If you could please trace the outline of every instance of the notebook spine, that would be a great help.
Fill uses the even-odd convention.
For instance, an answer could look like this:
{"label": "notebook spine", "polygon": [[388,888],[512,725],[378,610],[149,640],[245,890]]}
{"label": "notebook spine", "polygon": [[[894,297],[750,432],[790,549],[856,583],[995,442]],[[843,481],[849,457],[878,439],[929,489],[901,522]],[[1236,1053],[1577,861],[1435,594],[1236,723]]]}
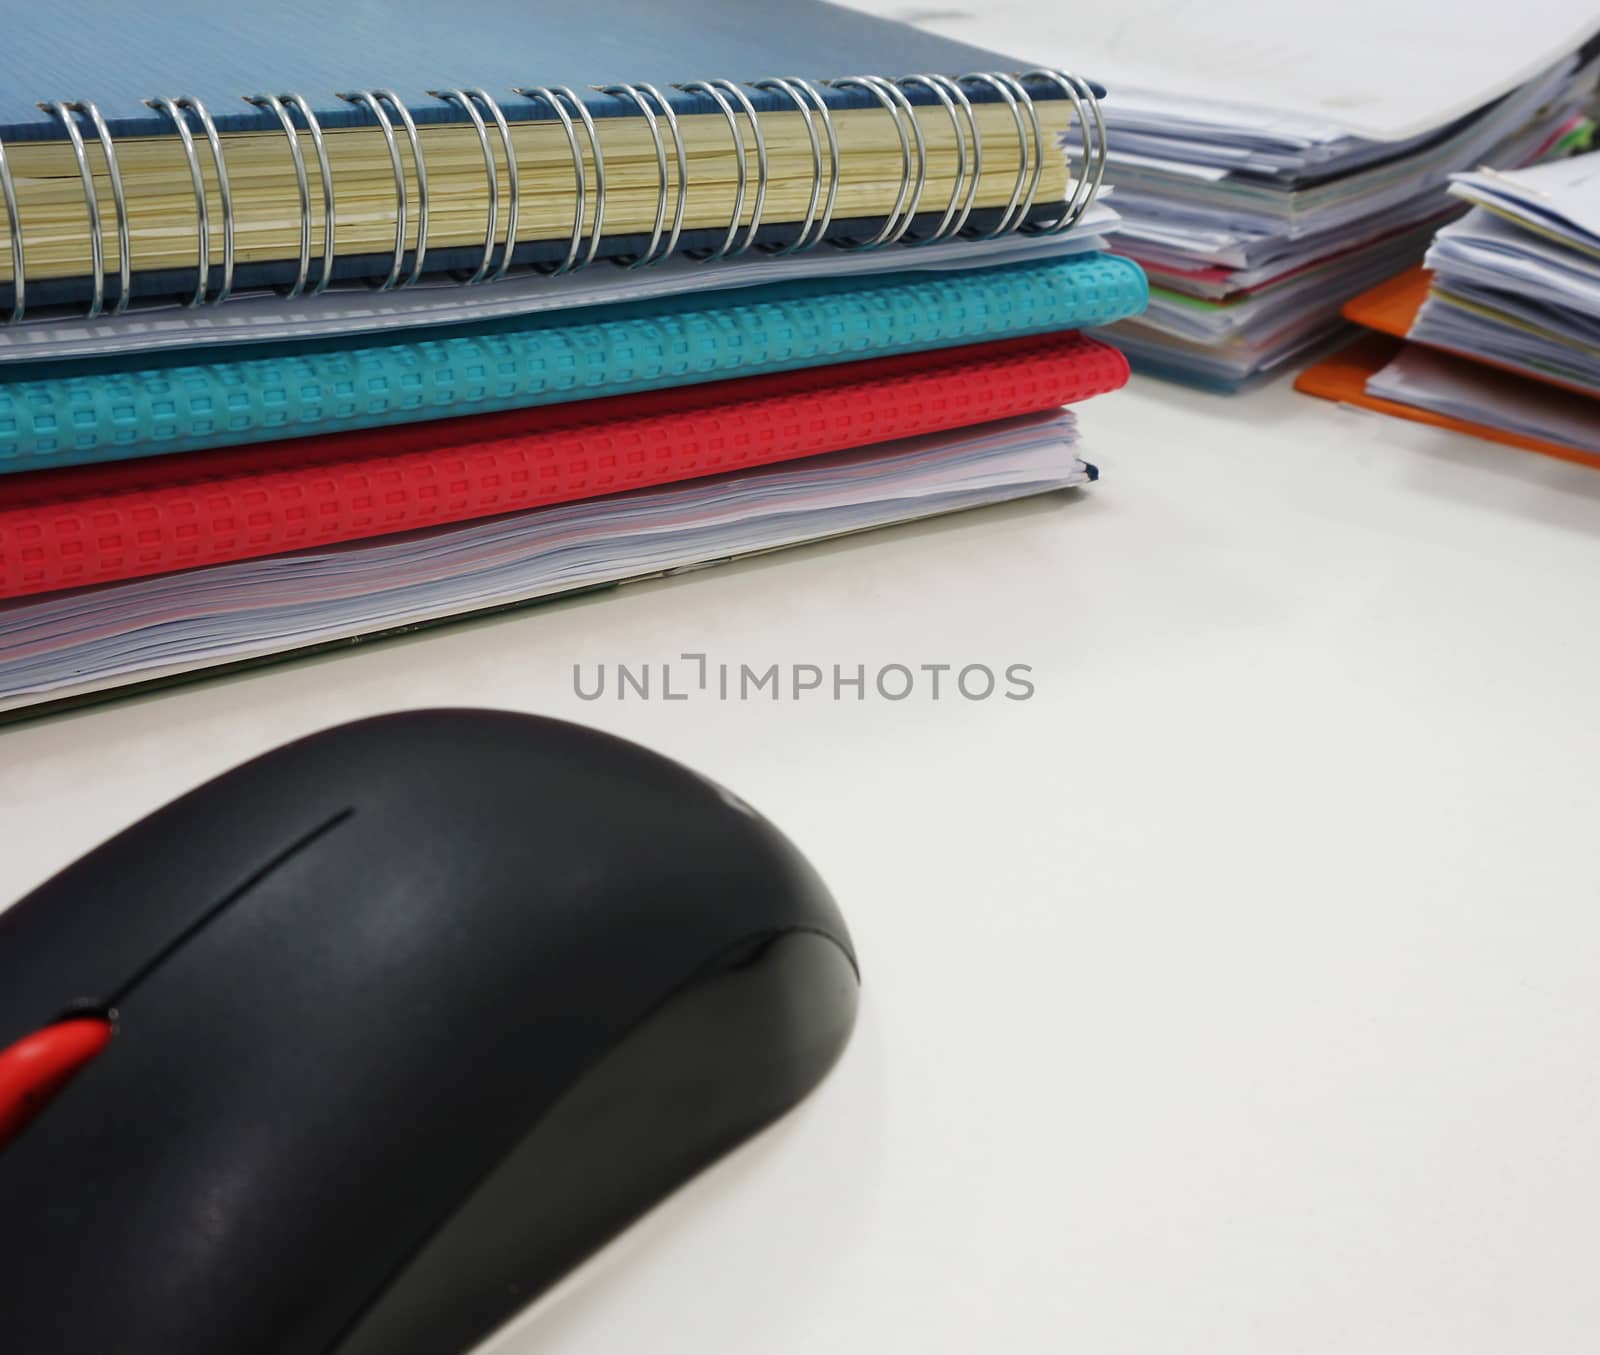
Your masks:
{"label": "notebook spine", "polygon": [[[726,122],[737,169],[734,204],[720,246],[688,253],[702,262],[736,257],[755,247],[779,255],[808,251],[821,243],[857,250],[932,244],[953,237],[986,239],[1014,233],[1053,234],[1067,230],[1085,214],[1099,191],[1105,167],[1106,129],[1098,98],[1088,82],[1063,70],[841,77],[823,85],[863,91],[893,122],[902,169],[893,204],[880,229],[865,239],[846,237],[832,226],[842,171],[839,139],[828,104],[816,83],[799,77],[773,77],[743,86],[726,79],[688,81],[673,88],[708,97]],[[77,164],[92,258],[87,316],[123,312],[131,302],[133,269],[127,199],[112,137],[96,104],[56,100],[38,106],[61,121]],[[189,169],[198,238],[191,306],[222,304],[233,294],[237,222],[223,144],[209,110],[198,98],[162,96],[144,102],[170,120]],[[322,128],[310,101],[294,92],[246,94],[245,101],[270,112],[284,136],[300,199],[298,270],[285,296],[317,295],[333,281],[339,204]],[[372,88],[341,93],[340,98],[365,110],[384,137],[394,178],[396,224],[392,261],[379,289],[409,288],[422,278],[429,245],[429,178],[415,116],[393,89]],[[478,267],[460,281],[473,286],[505,277],[517,246],[519,175],[508,118],[489,90],[454,88],[428,92],[464,111],[482,149],[488,214]],[[564,133],[571,156],[575,204],[566,254],[558,263],[527,265],[554,276],[596,263],[606,220],[606,168],[595,118],[571,86],[527,86],[512,92],[548,108]],[[620,83],[593,88],[622,102],[648,126],[658,175],[658,198],[647,245],[622,265],[648,268],[677,253],[691,179],[687,147],[669,97],[649,83]],[[757,245],[769,184],[768,134],[747,88],[779,95],[801,115],[812,158],[812,182],[805,215],[792,241]],[[997,224],[980,233],[971,226],[986,149],[969,90],[1009,110],[1021,151],[1015,183]],[[1050,151],[1031,86],[1050,89],[1070,102],[1081,148],[1070,152],[1078,172],[1057,216],[1032,220]],[[941,214],[934,228],[918,235],[912,225],[924,213],[930,153],[907,89],[931,92],[933,113],[950,119],[957,163],[950,198],[925,208]],[[12,170],[0,140],[0,188],[9,227],[13,324],[27,315],[25,239]],[[98,142],[111,192],[118,246],[114,279],[107,267],[99,194],[86,148],[88,135]],[[219,283],[213,288],[210,189],[221,206],[222,257]],[[316,158],[323,208],[319,234],[301,133],[303,128]],[[746,156],[755,149],[753,176]]]}

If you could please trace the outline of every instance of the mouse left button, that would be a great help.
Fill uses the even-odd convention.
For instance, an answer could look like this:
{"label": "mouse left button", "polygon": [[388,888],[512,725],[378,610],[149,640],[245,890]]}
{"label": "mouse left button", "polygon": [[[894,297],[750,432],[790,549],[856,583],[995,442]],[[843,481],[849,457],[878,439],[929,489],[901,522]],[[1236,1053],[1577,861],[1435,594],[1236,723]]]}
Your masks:
{"label": "mouse left button", "polygon": [[46,1027],[0,1050],[0,1152],[84,1067],[103,1051],[113,1034],[111,1023],[103,1018],[71,1018]]}

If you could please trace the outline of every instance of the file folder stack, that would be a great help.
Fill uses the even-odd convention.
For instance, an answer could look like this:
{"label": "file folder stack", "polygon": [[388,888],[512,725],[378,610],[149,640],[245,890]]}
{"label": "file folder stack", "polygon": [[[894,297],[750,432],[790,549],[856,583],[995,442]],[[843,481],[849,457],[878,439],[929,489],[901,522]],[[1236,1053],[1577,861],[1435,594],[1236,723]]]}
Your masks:
{"label": "file folder stack", "polygon": [[1451,192],[1474,207],[1470,214],[1441,231],[1424,261],[1434,274],[1433,287],[1411,331],[1418,342],[1458,353],[1591,395],[1600,395],[1600,154],[1592,153],[1514,173],[1479,172],[1455,176]]}
{"label": "file folder stack", "polygon": [[[1139,267],[1103,250],[1114,214],[1096,201],[1104,151],[1097,85],[820,4],[794,5],[758,35],[732,0],[686,0],[667,11],[626,0],[600,0],[554,25],[505,0],[420,18],[425,35],[295,0],[271,12],[231,14],[228,58],[199,45],[199,0],[169,0],[156,21],[101,4],[120,61],[53,71],[69,16],[39,18],[22,35],[39,86],[0,93],[0,317],[0,536],[0,711],[53,708],[95,696],[900,520],[1088,482],[1068,404],[1117,388],[1128,372],[1120,352],[1083,332],[1136,314],[1148,295]],[[468,87],[430,86],[418,65],[483,81]],[[805,75],[750,78],[779,54]],[[97,102],[51,97],[68,78]],[[862,63],[921,74],[850,76]],[[296,34],[314,30],[325,47],[308,56]],[[740,78],[691,79],[708,62]],[[1075,171],[1058,149],[1063,135],[1080,148]]]}
{"label": "file folder stack", "polygon": [[1149,313],[1115,331],[1131,358],[1153,372],[1233,390],[1274,371],[1338,333],[1341,303],[1420,258],[1439,223],[1453,213],[1445,188],[1451,171],[1479,163],[1517,165],[1559,152],[1586,128],[1582,110],[1593,90],[1595,65],[1568,58],[1549,72],[1451,127],[1432,129],[1400,143],[1355,142],[1340,151],[1262,176],[1233,171],[1214,187],[1183,183],[1185,171],[1132,168],[1115,172],[1125,225],[1116,247],[1145,265],[1153,283]]}
{"label": "file folder stack", "polygon": [[1457,176],[1451,191],[1473,210],[1441,231],[1426,257],[1427,270],[1417,268],[1350,303],[1346,315],[1374,331],[1340,353],[1305,371],[1296,385],[1308,393],[1463,432],[1600,468],[1600,154],[1591,154],[1515,172],[1476,172]]}
{"label": "file folder stack", "polygon": [[1272,0],[1213,0],[1205,5],[1174,6],[1164,0],[1124,0],[1096,15],[1039,0],[999,0],[965,9],[913,7],[896,0],[852,0],[860,9],[904,17],[942,35],[1052,58],[1067,51],[1109,83],[1107,180],[1122,222],[1113,247],[1144,265],[1153,286],[1149,309],[1113,332],[1141,370],[1233,390],[1280,368],[1337,333],[1342,302],[1420,259],[1436,229],[1454,210],[1445,188],[1453,171],[1528,164],[1586,136],[1586,110],[1595,89],[1598,19],[1592,0],[1532,0],[1496,6],[1425,0],[1352,0],[1315,14]]}

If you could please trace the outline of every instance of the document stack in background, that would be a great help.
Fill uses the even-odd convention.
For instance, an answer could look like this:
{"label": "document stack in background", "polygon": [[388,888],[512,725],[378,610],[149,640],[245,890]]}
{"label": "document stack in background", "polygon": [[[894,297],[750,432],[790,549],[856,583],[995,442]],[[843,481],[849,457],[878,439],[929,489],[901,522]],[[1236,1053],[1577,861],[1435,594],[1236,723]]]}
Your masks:
{"label": "document stack in background", "polygon": [[[509,0],[477,0],[395,23],[303,1],[228,16],[224,53],[198,0],[168,0],[149,16],[102,3],[104,62],[67,40],[96,14],[37,12],[11,28],[14,63],[34,84],[0,92],[0,282],[0,552],[0,711],[52,708],[119,691],[871,527],[1088,482],[1068,404],[1118,387],[1128,374],[1121,354],[1081,332],[1137,313],[1148,295],[1138,267],[1103,252],[1113,214],[1095,201],[1104,154],[1096,85],[822,4],[796,4],[756,26],[733,0],[685,0],[670,7],[601,0],[552,23]],[[426,74],[470,71],[472,87],[428,86]],[[1080,148],[1076,174],[1058,150],[1064,136]],[[63,86],[96,102],[53,101]]]}
{"label": "document stack in background", "polygon": [[1466,216],[1442,229],[1421,267],[1351,302],[1346,315],[1376,331],[1301,374],[1296,387],[1308,393],[1600,467],[1600,153],[1512,172],[1481,172],[1458,175],[1450,191],[1474,207]]}
{"label": "document stack in background", "polygon": [[1528,0],[1524,3],[1464,6],[1457,0],[1354,0],[1316,13],[1276,0],[1220,0],[1181,7],[1159,0],[1124,0],[1094,15],[1042,0],[998,0],[966,10],[910,6],[902,0],[851,0],[857,7],[916,23],[932,32],[1052,60],[1063,52],[1107,81],[1108,181],[1122,222],[1113,247],[1143,264],[1153,284],[1149,309],[1113,330],[1119,344],[1142,370],[1230,390],[1277,369],[1337,333],[1341,303],[1420,259],[1439,224],[1454,210],[1445,190],[1451,173],[1479,167],[1523,165],[1560,151],[1586,134],[1585,110],[1595,90],[1597,15],[1592,0]]}

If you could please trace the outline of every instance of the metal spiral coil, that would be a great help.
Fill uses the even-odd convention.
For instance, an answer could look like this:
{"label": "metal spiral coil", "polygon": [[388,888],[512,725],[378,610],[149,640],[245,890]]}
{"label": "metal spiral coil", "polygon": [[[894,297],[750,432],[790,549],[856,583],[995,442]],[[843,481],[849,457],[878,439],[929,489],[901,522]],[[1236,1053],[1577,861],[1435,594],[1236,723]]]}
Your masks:
{"label": "metal spiral coil", "polygon": [[313,224],[309,179],[297,130],[289,112],[291,107],[299,110],[311,136],[318,163],[324,202],[323,256],[321,273],[310,289],[310,295],[320,294],[331,280],[335,252],[336,210],[333,181],[321,127],[308,102],[298,94],[286,93],[281,95],[265,94],[242,96],[245,102],[268,109],[274,114],[287,140],[300,200],[300,241],[298,274],[295,282],[283,295],[291,300],[305,292],[310,279]]}
{"label": "metal spiral coil", "polygon": [[[827,105],[821,95],[809,81],[794,76],[756,81],[753,87],[760,90],[775,90],[790,98],[803,118],[812,153],[813,181],[806,213],[795,239],[787,245],[772,246],[769,252],[776,257],[810,250],[822,241],[830,227],[840,182],[840,160],[838,140]],[[813,111],[820,118],[828,148],[828,191],[819,221],[817,213],[822,196],[823,178],[822,144],[813,119]]]}
{"label": "metal spiral coil", "polygon": [[[388,290],[413,286],[421,276],[426,255],[428,225],[429,195],[426,168],[416,124],[410,111],[394,91],[387,89],[370,89],[339,94],[345,101],[367,108],[373,115],[385,140],[393,172],[396,201],[396,224],[394,250],[390,270],[377,290]],[[403,282],[399,278],[404,265],[409,218],[409,190],[390,109],[401,121],[406,134],[417,184],[418,216],[412,271]]]}
{"label": "metal spiral coil", "polygon": [[[604,159],[594,121],[578,93],[568,86],[517,87],[515,93],[547,104],[554,112],[565,133],[572,158],[575,190],[573,221],[567,254],[562,262],[544,270],[554,277],[592,264],[596,257],[603,231],[605,200],[605,180]],[[596,208],[586,256],[579,262],[587,203],[588,181],[584,155],[578,139],[577,127],[582,124],[595,170]],[[567,105],[577,114],[579,122],[575,123]]]}
{"label": "metal spiral coil", "polygon": [[[720,247],[714,250],[696,252],[691,256],[706,262],[742,255],[753,244],[760,227],[768,187],[769,167],[766,143],[759,116],[748,96],[733,82],[725,80],[687,82],[676,87],[686,92],[703,92],[715,102],[728,125],[734,148],[737,178],[735,198],[726,235]],[[745,142],[730,98],[737,102],[750,127],[757,155],[757,179],[750,221],[743,243],[734,246],[742,223],[749,185]]]}
{"label": "metal spiral coil", "polygon": [[10,323],[18,323],[24,318],[26,311],[26,271],[24,242],[14,183],[3,140],[0,138],[0,193],[3,197],[7,213],[11,250],[13,281],[13,297],[10,318]]}
{"label": "metal spiral coil", "polygon": [[126,307],[130,298],[131,276],[130,245],[126,201],[114,144],[102,115],[93,103],[77,101],[50,101],[37,104],[40,109],[61,119],[67,132],[82,184],[90,236],[93,293],[87,315],[90,319],[102,313],[105,297],[104,243],[99,211],[99,201],[83,137],[75,115],[88,116],[102,148],[112,191],[118,233],[119,255],[119,288],[112,312],[119,315]]}
{"label": "metal spiral coil", "polygon": [[[631,269],[652,265],[674,254],[681,233],[687,199],[688,176],[687,153],[676,116],[665,94],[656,86],[646,83],[626,83],[606,86],[592,86],[596,91],[632,101],[646,121],[655,150],[659,180],[658,202],[650,241],[642,254],[618,262]],[[646,100],[646,93],[655,100],[665,120],[673,143],[677,174],[676,202],[670,234],[662,247],[662,236],[669,199],[669,181],[667,155],[659,121]]]}
{"label": "metal spiral coil", "polygon": [[[476,271],[464,280],[468,286],[501,279],[509,267],[515,246],[520,194],[519,168],[508,122],[498,104],[486,90],[474,89],[429,90],[430,96],[463,107],[478,137],[484,159],[489,198],[486,232],[481,261]],[[507,167],[508,203],[505,239],[498,265],[490,272],[498,237],[500,183],[497,163],[479,104],[488,110],[500,137]]]}
{"label": "metal spiral coil", "polygon": [[1072,195],[1066,202],[1062,215],[1055,223],[1023,227],[1032,233],[1058,234],[1075,225],[1097,196],[1103,181],[1108,150],[1107,129],[1099,99],[1086,81],[1071,73],[1055,69],[1036,69],[1022,73],[1020,80],[1034,79],[1049,82],[1065,94],[1074,107],[1083,147],[1083,172],[1074,183]]}

